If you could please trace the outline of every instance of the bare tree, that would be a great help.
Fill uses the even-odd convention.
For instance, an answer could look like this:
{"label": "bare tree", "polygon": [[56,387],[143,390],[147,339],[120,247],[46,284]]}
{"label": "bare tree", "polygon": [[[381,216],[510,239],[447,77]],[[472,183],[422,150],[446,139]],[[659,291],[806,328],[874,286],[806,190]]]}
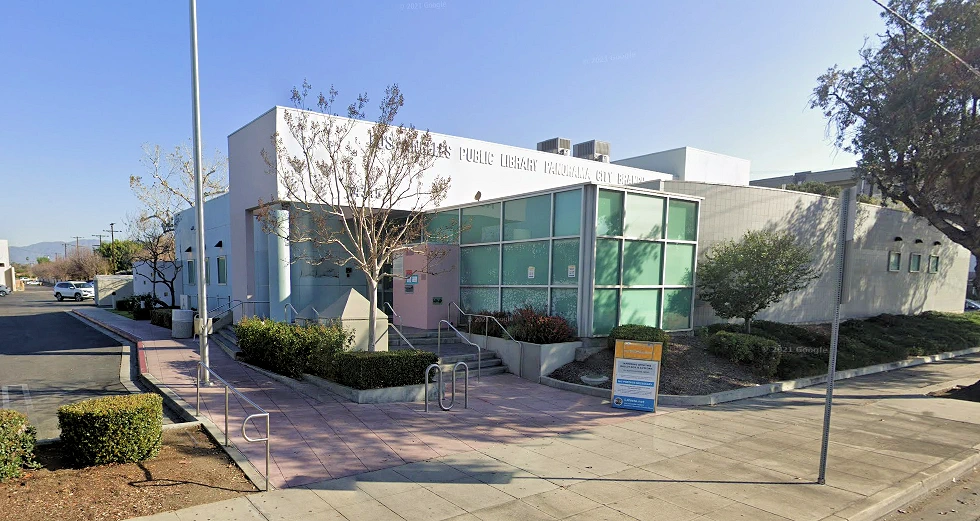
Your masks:
{"label": "bare tree", "polygon": [[[365,134],[356,130],[366,126],[364,109],[369,100],[366,94],[359,95],[356,102],[347,107],[345,119],[332,111],[338,92],[331,87],[327,95],[318,94],[315,108],[308,107],[306,101],[312,87],[304,80],[301,89],[293,88],[291,96],[295,109],[286,110],[284,117],[291,141],[298,149],[287,145],[278,131],[272,138],[274,153],[262,152],[270,173],[278,178],[285,193],[281,201],[260,202],[259,216],[266,230],[294,243],[306,244],[295,257],[313,264],[329,262],[339,266],[353,265],[365,274],[370,305],[368,344],[373,351],[376,342],[377,288],[383,277],[402,276],[384,271],[395,255],[411,251],[428,256],[432,264],[439,254],[419,246],[427,221],[424,211],[438,206],[445,198],[450,185],[450,178],[428,176],[427,172],[439,158],[449,157],[446,142],[436,144],[429,132],[394,124],[397,113],[404,104],[404,97],[397,85],[388,86],[380,106],[380,114]],[[290,211],[290,223],[280,223],[268,210],[284,206]]]}
{"label": "bare tree", "polygon": [[[179,276],[181,267],[175,248],[175,233],[178,213],[187,208],[194,206],[195,194],[195,176],[192,150],[188,142],[177,146],[166,154],[160,146],[144,144],[141,162],[147,170],[147,180],[142,176],[130,176],[130,187],[134,194],[145,206],[129,223],[130,238],[140,244],[140,250],[134,257],[134,262],[144,262],[150,269],[150,276],[140,273],[153,284],[162,283],[170,290],[171,307],[176,306],[175,282]],[[202,158],[202,177],[205,201],[227,191],[227,160],[218,150],[209,158]]]}
{"label": "bare tree", "polygon": [[111,268],[107,260],[88,249],[74,251],[66,258],[62,258],[55,261],[42,263],[35,266],[34,270],[38,277],[48,281],[79,280],[89,280],[100,274],[107,274]]}

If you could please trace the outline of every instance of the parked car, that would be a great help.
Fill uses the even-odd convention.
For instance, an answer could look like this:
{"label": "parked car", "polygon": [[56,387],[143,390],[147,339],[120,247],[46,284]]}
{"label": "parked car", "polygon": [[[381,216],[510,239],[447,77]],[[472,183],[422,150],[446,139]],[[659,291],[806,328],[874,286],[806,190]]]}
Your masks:
{"label": "parked car", "polygon": [[25,283],[25,285],[41,285],[42,283],[38,280],[27,280]]}
{"label": "parked car", "polygon": [[2,297],[6,296],[10,293],[10,289],[5,285],[0,284],[0,297]]}
{"label": "parked car", "polygon": [[967,312],[976,311],[980,311],[980,301],[972,300],[966,298],[964,311]]}
{"label": "parked car", "polygon": [[72,298],[76,301],[81,301],[85,299],[94,299],[94,287],[90,284],[86,282],[76,281],[70,281],[66,282],[59,282],[54,286],[53,291],[55,297],[59,302],[66,298]]}

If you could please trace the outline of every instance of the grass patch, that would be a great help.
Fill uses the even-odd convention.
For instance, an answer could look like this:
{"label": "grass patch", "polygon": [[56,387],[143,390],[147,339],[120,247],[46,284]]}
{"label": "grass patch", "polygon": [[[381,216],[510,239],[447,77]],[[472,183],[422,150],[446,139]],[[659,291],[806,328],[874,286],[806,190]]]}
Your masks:
{"label": "grass patch", "polygon": [[124,311],[120,310],[110,309],[111,312],[120,316],[127,318],[131,320],[135,320],[131,311]]}

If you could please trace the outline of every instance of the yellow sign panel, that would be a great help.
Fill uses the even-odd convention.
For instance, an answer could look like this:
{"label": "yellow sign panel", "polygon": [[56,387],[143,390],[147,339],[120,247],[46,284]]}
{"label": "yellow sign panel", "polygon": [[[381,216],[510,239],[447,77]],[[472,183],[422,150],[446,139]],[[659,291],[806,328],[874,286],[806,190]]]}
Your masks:
{"label": "yellow sign panel", "polygon": [[656,361],[661,361],[663,344],[659,342],[644,342],[624,340],[616,340],[615,349],[615,357],[641,360]]}

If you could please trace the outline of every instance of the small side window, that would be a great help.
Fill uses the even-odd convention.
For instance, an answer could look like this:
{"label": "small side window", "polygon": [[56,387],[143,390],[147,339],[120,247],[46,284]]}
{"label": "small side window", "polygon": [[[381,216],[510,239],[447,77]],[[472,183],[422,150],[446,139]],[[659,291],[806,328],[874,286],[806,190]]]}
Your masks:
{"label": "small side window", "polygon": [[888,271],[893,272],[900,271],[901,267],[901,252],[890,251],[888,258]]}
{"label": "small side window", "polygon": [[927,269],[928,273],[938,273],[939,267],[940,257],[937,255],[930,255],[929,258],[928,265]]}
{"label": "small side window", "polygon": [[914,253],[910,255],[909,270],[911,272],[921,272],[921,265],[922,255],[920,254]]}

